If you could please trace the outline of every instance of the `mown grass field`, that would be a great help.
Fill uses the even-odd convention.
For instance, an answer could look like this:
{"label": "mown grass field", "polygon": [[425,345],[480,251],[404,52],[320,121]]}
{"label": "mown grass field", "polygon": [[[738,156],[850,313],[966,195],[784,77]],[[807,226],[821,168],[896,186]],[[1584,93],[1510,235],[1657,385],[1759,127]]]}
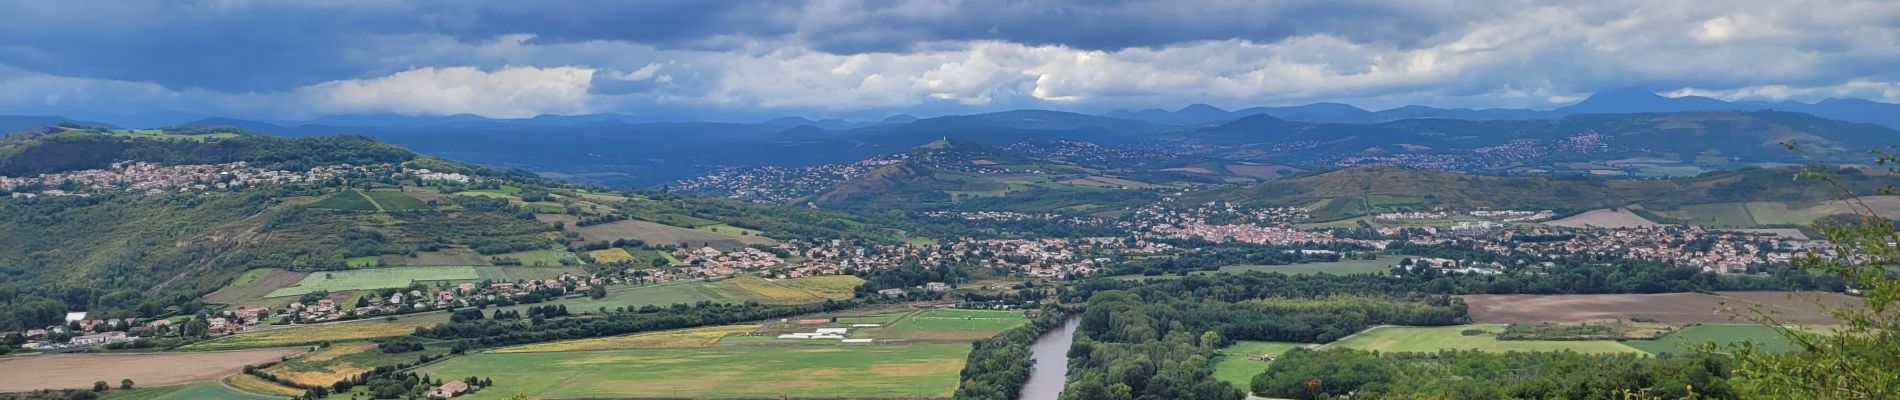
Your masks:
{"label": "mown grass field", "polygon": [[1248,388],[1252,378],[1267,368],[1269,362],[1249,359],[1255,355],[1264,355],[1276,357],[1290,349],[1307,346],[1310,344],[1285,342],[1239,341],[1234,344],[1221,350],[1224,354],[1216,363],[1213,375],[1217,379],[1234,385],[1241,388]]}
{"label": "mown grass field", "polygon": [[837,300],[844,300],[853,297],[855,288],[865,281],[853,275],[830,275],[773,281],[778,285],[812,294],[819,297]]}
{"label": "mown grass field", "polygon": [[274,269],[255,269],[246,271],[227,285],[212,293],[205,295],[202,300],[211,304],[243,305],[266,297],[274,291],[294,285],[307,277],[308,273],[287,271]]}
{"label": "mown grass field", "polygon": [[507,399],[518,393],[536,398],[776,398],[782,395],[797,398],[946,398],[955,390],[970,347],[966,344],[921,344],[907,345],[837,347],[721,347],[682,349],[506,353],[490,352],[458,357],[423,368],[421,372],[439,376],[491,376],[498,386],[466,397],[472,399]]}
{"label": "mown grass field", "polygon": [[564,250],[534,250],[491,255],[491,257],[502,257],[520,260],[523,266],[563,266],[563,260],[578,264],[580,260],[575,253]]}
{"label": "mown grass field", "polygon": [[1013,311],[941,310],[927,310],[899,320],[883,328],[872,332],[873,337],[880,339],[902,339],[932,341],[971,341],[989,337],[1009,329],[1029,323],[1021,312]]}
{"label": "mown grass field", "polygon": [[634,261],[633,255],[623,248],[610,248],[608,249],[589,251],[588,255],[593,258],[596,263],[605,264],[628,262]]}
{"label": "mown grass field", "polygon": [[216,382],[205,382],[180,386],[156,389],[149,392],[143,392],[123,397],[107,396],[108,400],[280,400],[285,397],[261,395],[234,390]]}
{"label": "mown grass field", "polygon": [[1719,203],[1688,205],[1682,206],[1679,210],[1666,214],[1686,219],[1695,224],[1708,227],[1723,227],[1744,228],[1756,226],[1758,222],[1752,214],[1750,208],[1745,203],[1733,202]]}
{"label": "mown grass field", "polygon": [[295,296],[320,291],[336,292],[350,290],[361,290],[405,287],[416,281],[436,281],[479,280],[481,277],[475,267],[398,267],[318,272],[309,274],[295,285],[271,291],[266,297],[280,297]]}
{"label": "mown grass field", "polygon": [[1743,342],[1752,342],[1769,351],[1782,352],[1794,350],[1794,345],[1773,328],[1766,326],[1751,324],[1702,324],[1681,329],[1675,333],[1656,340],[1636,340],[1624,341],[1623,344],[1654,354],[1672,353],[1683,354],[1693,351],[1696,346],[1713,343],[1719,346],[1726,346]]}
{"label": "mown grass field", "polygon": [[326,341],[336,342],[408,335],[414,333],[415,328],[432,326],[441,322],[435,319],[423,318],[404,318],[396,321],[366,320],[241,333],[183,346],[180,350],[199,351],[275,347],[315,344]]}
{"label": "mown grass field", "polygon": [[1279,265],[1237,265],[1220,267],[1219,271],[1225,273],[1242,273],[1250,271],[1277,273],[1292,275],[1309,275],[1324,273],[1336,275],[1359,274],[1371,273],[1380,274],[1386,273],[1390,267],[1398,264],[1400,257],[1382,255],[1374,260],[1344,260],[1336,262],[1327,262]]}
{"label": "mown grass field", "polygon": [[[1496,334],[1501,333],[1506,325],[1487,324],[1483,325],[1463,325],[1439,327],[1409,327],[1387,326],[1375,327],[1341,340],[1325,345],[1364,350],[1387,352],[1436,352],[1442,350],[1474,350],[1492,352],[1523,351],[1557,351],[1568,350],[1583,353],[1637,353],[1643,351],[1614,341],[1501,341],[1496,339]],[[1487,333],[1468,337],[1461,332],[1469,329],[1479,329]]]}
{"label": "mown grass field", "polygon": [[489,351],[495,353],[590,351],[642,349],[694,348],[711,347],[727,335],[751,332],[758,329],[758,325],[727,325],[619,336],[563,341],[508,347]]}

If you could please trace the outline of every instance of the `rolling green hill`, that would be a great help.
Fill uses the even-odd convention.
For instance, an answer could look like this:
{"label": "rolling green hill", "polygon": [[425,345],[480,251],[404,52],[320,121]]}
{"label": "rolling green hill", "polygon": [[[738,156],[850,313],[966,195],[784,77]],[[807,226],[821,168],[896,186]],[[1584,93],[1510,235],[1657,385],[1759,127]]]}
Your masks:
{"label": "rolling green hill", "polygon": [[[561,234],[582,219],[612,218],[681,225],[682,230],[712,224],[767,237],[900,239],[889,226],[834,212],[651,192],[615,192],[539,178],[525,172],[489,168],[415,154],[370,138],[342,136],[283,138],[227,128],[128,131],[53,126],[0,139],[0,172],[13,177],[99,168],[121,161],[143,161],[166,165],[193,165],[242,161],[263,170],[300,171],[319,166],[384,165],[395,173],[348,172],[319,180],[257,183],[231,189],[142,191],[88,187],[69,197],[42,193],[29,197],[0,196],[0,273],[0,331],[57,323],[66,311],[85,310],[94,318],[161,315],[167,306],[197,307],[196,299],[225,285],[247,270],[272,268],[300,272],[352,269],[370,266],[401,268],[406,265],[485,265],[489,257],[615,239]],[[419,169],[467,174],[477,181],[466,183],[421,180],[415,174]],[[495,196],[458,194],[493,192]]]}

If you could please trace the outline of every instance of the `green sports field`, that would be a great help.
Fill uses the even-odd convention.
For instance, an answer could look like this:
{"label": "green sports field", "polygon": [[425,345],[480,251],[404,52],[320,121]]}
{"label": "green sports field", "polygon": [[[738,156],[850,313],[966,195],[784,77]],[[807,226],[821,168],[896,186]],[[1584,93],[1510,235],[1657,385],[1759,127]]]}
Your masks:
{"label": "green sports field", "polygon": [[480,376],[493,379],[497,386],[472,395],[468,399],[506,399],[522,393],[531,398],[779,398],[946,398],[955,390],[970,347],[966,344],[917,344],[913,345],[857,346],[717,347],[704,348],[522,353],[481,353],[458,357],[424,368],[420,372],[440,376]]}
{"label": "green sports field", "polygon": [[1277,356],[1291,349],[1310,345],[1302,343],[1282,342],[1240,341],[1222,350],[1224,355],[1217,361],[1213,375],[1217,379],[1234,385],[1241,388],[1248,388],[1253,377],[1266,369],[1270,362],[1249,359],[1254,355],[1262,355]]}
{"label": "green sports field", "polygon": [[[1387,326],[1375,327],[1341,340],[1325,345],[1364,350],[1391,352],[1437,352],[1441,350],[1475,350],[1493,352],[1524,351],[1559,351],[1568,350],[1583,353],[1639,353],[1643,351],[1615,341],[1504,341],[1496,340],[1495,335],[1503,331],[1505,325],[1496,324],[1435,327],[1409,327]],[[1462,332],[1468,329],[1478,329],[1487,332],[1481,335],[1465,336]]]}
{"label": "green sports field", "polygon": [[334,292],[348,290],[360,290],[405,287],[416,281],[432,281],[479,280],[481,276],[474,267],[406,267],[378,268],[321,272],[312,273],[295,285],[273,291],[266,297],[277,297],[296,296],[323,290]]}

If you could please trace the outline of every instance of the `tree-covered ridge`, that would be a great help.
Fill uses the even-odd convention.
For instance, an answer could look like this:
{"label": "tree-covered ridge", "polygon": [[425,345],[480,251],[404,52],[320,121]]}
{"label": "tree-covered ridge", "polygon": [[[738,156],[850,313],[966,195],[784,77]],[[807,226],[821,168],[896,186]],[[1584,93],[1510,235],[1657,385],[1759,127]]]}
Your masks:
{"label": "tree-covered ridge", "polygon": [[[1345,210],[1316,214],[1314,218],[1329,219],[1369,214],[1363,207],[1368,198],[1390,197],[1417,200],[1408,208],[1425,209],[1444,207],[1463,209],[1548,209],[1568,213],[1600,208],[1640,205],[1652,208],[1734,201],[1826,201],[1836,199],[1837,195],[1814,187],[1811,183],[1792,180],[1791,176],[1817,167],[1751,168],[1703,173],[1699,176],[1663,179],[1619,179],[1585,176],[1489,176],[1396,167],[1363,166],[1304,173],[1267,184],[1208,191],[1188,196],[1192,200],[1221,200],[1250,205],[1303,206],[1331,200]],[[1847,187],[1870,192],[1887,184],[1884,178],[1846,167],[1835,171]]]}
{"label": "tree-covered ridge", "polygon": [[267,169],[303,170],[318,166],[346,164],[361,165],[401,163],[416,158],[416,153],[364,136],[320,136],[291,138],[259,134],[236,128],[224,127],[197,128],[187,127],[161,129],[162,133],[150,135],[118,134],[104,129],[63,127],[19,134],[0,140],[0,176],[25,176],[79,170],[104,168],[119,161],[141,161],[167,165],[245,162]]}

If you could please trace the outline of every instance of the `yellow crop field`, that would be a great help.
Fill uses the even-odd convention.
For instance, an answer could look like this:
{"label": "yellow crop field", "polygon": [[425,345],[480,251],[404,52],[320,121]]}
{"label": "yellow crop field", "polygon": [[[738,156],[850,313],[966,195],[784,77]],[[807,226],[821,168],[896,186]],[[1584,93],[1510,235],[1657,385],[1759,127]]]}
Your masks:
{"label": "yellow crop field", "polygon": [[336,362],[337,358],[361,352],[375,350],[377,344],[365,342],[335,345],[314,351],[294,359],[266,368],[264,371],[285,380],[299,384],[325,386],[341,380],[350,378],[374,368],[370,366],[360,366],[345,362]]}
{"label": "yellow crop field", "polygon": [[304,390],[283,386],[252,375],[239,373],[232,375],[224,379],[224,383],[232,387],[248,393],[284,397],[300,397],[304,394]]}
{"label": "yellow crop field", "polygon": [[404,319],[392,322],[377,320],[361,321],[259,331],[238,334],[184,346],[180,350],[199,351],[289,346],[313,344],[328,341],[334,342],[408,335],[414,333],[416,328],[436,325],[439,321],[424,319]]}
{"label": "yellow crop field", "polygon": [[632,255],[623,248],[609,248],[611,249],[598,250],[587,252],[597,263],[607,264],[632,261],[634,259]]}
{"label": "yellow crop field", "polygon": [[728,325],[657,332],[652,332],[632,335],[574,340],[517,346],[498,349],[490,352],[497,353],[513,353],[616,350],[637,349],[692,348],[710,347],[727,335],[751,332],[759,327],[755,325]]}
{"label": "yellow crop field", "polygon": [[809,277],[778,281],[774,283],[788,288],[800,290],[822,297],[837,300],[849,299],[853,297],[855,288],[864,282],[861,278],[851,275],[830,275]]}
{"label": "yellow crop field", "polygon": [[768,298],[773,302],[782,303],[801,303],[820,302],[825,299],[812,293],[783,286],[752,275],[742,275],[722,282],[727,283],[746,291]]}

